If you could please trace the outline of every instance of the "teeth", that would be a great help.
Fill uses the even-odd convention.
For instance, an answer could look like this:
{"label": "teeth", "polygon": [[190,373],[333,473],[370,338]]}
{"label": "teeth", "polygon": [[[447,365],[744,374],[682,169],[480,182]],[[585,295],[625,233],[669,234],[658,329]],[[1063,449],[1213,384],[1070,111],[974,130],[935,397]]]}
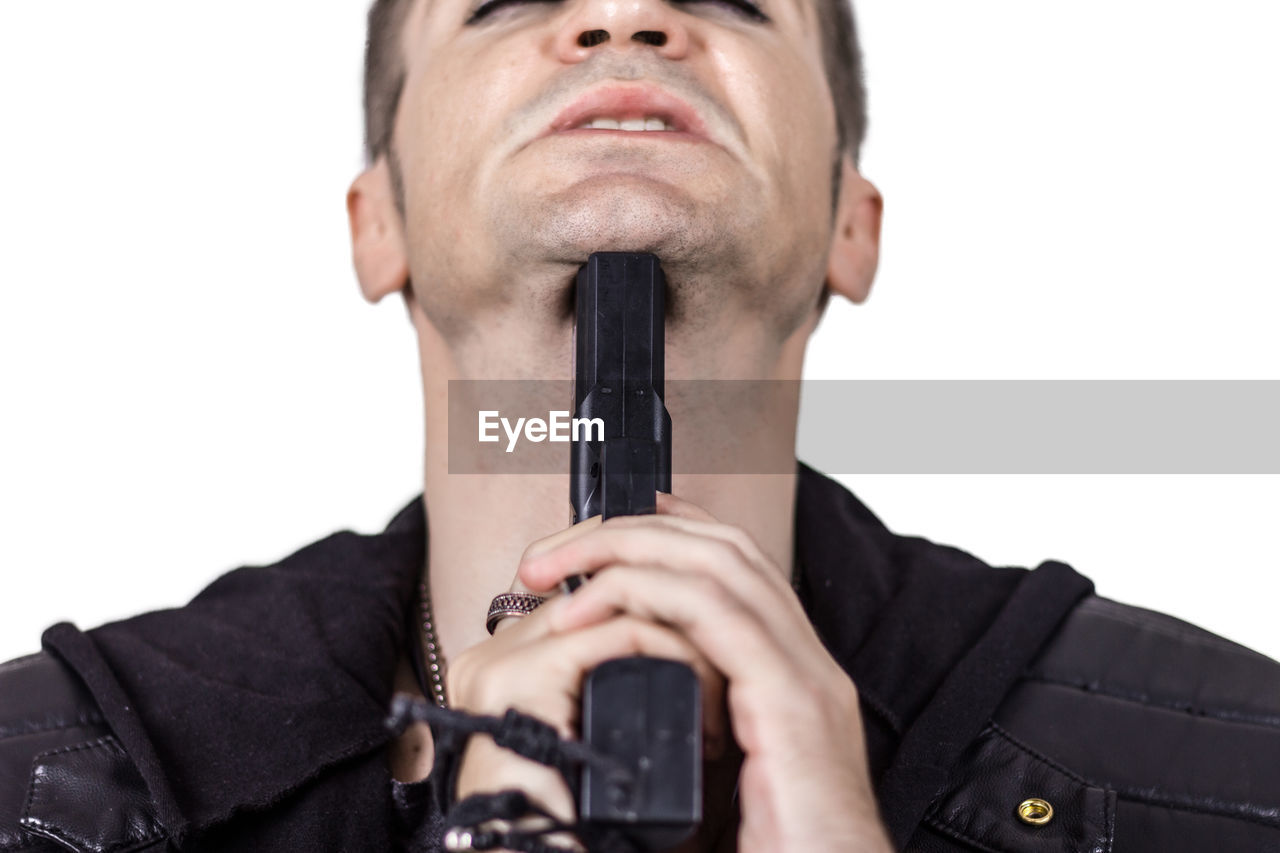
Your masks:
{"label": "teeth", "polygon": [[609,118],[597,118],[583,125],[584,128],[632,131],[669,131],[674,129],[660,118],[653,117],[633,118],[620,121]]}

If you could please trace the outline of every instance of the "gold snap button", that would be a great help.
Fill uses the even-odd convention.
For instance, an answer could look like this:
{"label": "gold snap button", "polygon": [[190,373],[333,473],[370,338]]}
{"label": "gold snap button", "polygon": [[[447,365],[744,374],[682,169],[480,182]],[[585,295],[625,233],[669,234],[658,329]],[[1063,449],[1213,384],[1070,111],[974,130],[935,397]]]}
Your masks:
{"label": "gold snap button", "polygon": [[1019,818],[1025,823],[1035,826],[1041,826],[1050,822],[1053,816],[1054,811],[1050,803],[1040,798],[1028,798],[1019,805],[1017,810]]}

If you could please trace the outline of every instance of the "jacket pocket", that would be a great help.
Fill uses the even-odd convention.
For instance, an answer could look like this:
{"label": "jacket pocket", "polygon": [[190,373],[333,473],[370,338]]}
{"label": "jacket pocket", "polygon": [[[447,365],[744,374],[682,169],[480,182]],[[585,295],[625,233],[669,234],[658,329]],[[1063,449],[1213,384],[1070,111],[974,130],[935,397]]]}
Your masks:
{"label": "jacket pocket", "polygon": [[114,736],[107,736],[42,753],[33,760],[29,790],[20,823],[31,834],[55,841],[70,849],[87,853],[126,853],[140,850],[161,840],[163,835],[143,779]]}
{"label": "jacket pocket", "polygon": [[998,725],[992,722],[966,750],[946,790],[934,801],[926,815],[925,824],[933,830],[980,850],[995,853],[1110,853],[1114,834],[1115,792],[1091,785],[1087,781],[1015,739]]}

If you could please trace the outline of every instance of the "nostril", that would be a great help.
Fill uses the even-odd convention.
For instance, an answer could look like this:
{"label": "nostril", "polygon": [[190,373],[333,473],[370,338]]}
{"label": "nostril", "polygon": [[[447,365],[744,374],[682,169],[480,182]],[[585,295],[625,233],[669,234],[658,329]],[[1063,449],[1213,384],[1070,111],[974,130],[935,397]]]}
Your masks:
{"label": "nostril", "polygon": [[656,46],[663,46],[667,39],[665,33],[654,31],[641,31],[633,34],[633,39]]}
{"label": "nostril", "polygon": [[578,44],[583,47],[590,47],[608,40],[610,35],[607,31],[598,29],[584,32],[578,37]]}

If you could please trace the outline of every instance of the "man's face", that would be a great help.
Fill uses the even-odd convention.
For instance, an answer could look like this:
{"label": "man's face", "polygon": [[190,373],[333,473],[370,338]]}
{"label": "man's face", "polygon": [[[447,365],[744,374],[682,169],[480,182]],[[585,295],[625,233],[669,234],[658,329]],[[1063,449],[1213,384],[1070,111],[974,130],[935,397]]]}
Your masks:
{"label": "man's face", "polygon": [[[392,145],[404,191],[405,239],[415,296],[438,329],[461,332],[493,309],[562,311],[575,272],[593,250],[651,251],[660,256],[673,290],[673,310],[734,312],[797,325],[821,288],[832,224],[830,206],[836,133],[834,109],[824,73],[812,0],[760,0],[764,22],[721,0],[508,0],[471,24],[468,20],[484,0],[418,0],[405,25],[406,78]],[[585,118],[638,118],[638,113],[665,118],[688,132],[571,129]],[[574,103],[593,93],[603,94],[603,105],[574,111]],[[555,125],[570,115],[570,127]]]}

